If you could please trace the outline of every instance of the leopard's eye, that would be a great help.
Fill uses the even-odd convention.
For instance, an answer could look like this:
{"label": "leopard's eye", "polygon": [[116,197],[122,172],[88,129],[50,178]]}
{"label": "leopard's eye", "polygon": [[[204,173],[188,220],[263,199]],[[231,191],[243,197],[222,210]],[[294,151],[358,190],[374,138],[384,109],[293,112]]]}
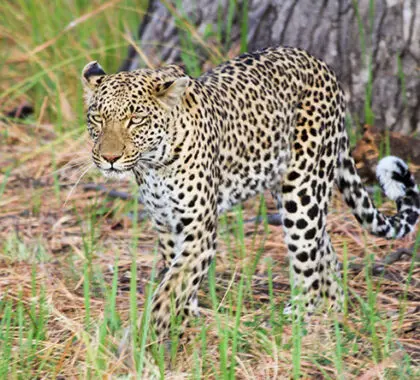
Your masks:
{"label": "leopard's eye", "polygon": [[129,126],[134,125],[139,126],[145,124],[147,120],[147,116],[139,114],[133,114],[130,119]]}
{"label": "leopard's eye", "polygon": [[92,114],[91,113],[90,118],[94,123],[101,125],[102,123],[102,119],[100,115],[98,114]]}

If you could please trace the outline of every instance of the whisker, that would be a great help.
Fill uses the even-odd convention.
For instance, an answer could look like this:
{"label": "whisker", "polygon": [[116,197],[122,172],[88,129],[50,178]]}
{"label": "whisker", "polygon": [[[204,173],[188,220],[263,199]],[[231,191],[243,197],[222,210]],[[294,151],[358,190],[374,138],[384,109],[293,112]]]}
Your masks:
{"label": "whisker", "polygon": [[77,169],[84,167],[88,164],[90,164],[90,160],[84,160],[83,162],[75,163],[69,163],[59,169],[56,170],[43,177],[48,177],[55,174],[59,174],[66,171],[66,170]]}
{"label": "whisker", "polygon": [[147,159],[141,159],[137,162],[143,162],[156,168],[168,168],[168,166],[162,163],[155,162],[151,160]]}
{"label": "whisker", "polygon": [[78,157],[74,158],[69,161],[64,165],[58,169],[41,176],[41,178],[45,179],[50,177],[56,174],[58,174],[65,171],[65,170],[72,169],[83,166],[84,165],[90,163],[91,159],[89,155],[84,157]]}
{"label": "whisker", "polygon": [[75,188],[76,188],[80,181],[86,174],[94,165],[95,164],[90,164],[82,173],[79,177],[75,184],[73,185],[68,194],[64,203],[63,207],[66,207],[68,201],[73,193]]}
{"label": "whisker", "polygon": [[70,174],[72,175],[68,177],[67,178],[70,182],[72,178],[77,177],[88,168],[92,166],[94,166],[91,162],[87,162],[83,165],[80,165],[80,167],[76,168],[76,170]]}

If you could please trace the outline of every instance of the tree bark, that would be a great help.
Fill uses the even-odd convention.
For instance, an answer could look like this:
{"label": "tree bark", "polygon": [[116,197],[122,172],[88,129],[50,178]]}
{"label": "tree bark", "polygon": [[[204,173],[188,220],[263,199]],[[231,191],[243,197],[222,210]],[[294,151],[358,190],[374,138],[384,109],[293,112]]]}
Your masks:
{"label": "tree bark", "polygon": [[[182,63],[181,51],[185,48],[184,37],[185,19],[198,31],[193,35],[192,50],[200,56],[200,62],[206,70],[224,57],[236,55],[239,51],[244,14],[248,14],[247,51],[253,51],[267,46],[282,45],[301,47],[327,62],[337,74],[347,94],[350,114],[362,125],[367,120],[366,103],[370,105],[374,115],[374,122],[377,127],[410,134],[420,132],[420,3],[416,0],[375,0],[373,9],[369,7],[371,0],[262,0],[236,1],[233,10],[232,27],[229,29],[229,0],[182,0],[182,9],[176,7],[177,1],[167,1],[150,0],[147,14],[139,26],[138,33],[139,49],[130,48],[128,56],[120,70],[132,70],[144,66],[146,61],[155,65],[166,63]],[[145,60],[138,54],[138,50],[144,53]],[[246,3],[249,11],[243,12]]]}

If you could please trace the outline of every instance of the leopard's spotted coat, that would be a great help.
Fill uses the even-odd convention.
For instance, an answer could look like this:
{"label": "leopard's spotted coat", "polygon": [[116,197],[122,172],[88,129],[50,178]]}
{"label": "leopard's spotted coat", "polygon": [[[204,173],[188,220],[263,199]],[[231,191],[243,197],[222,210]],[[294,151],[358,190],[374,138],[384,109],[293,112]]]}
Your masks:
{"label": "leopard's spotted coat", "polygon": [[387,159],[379,168],[379,178],[388,195],[397,201],[398,213],[389,218],[376,209],[360,180],[349,152],[349,141],[344,124],[345,108],[344,95],[334,74],[326,64],[299,49],[279,47],[242,55],[217,67],[196,79],[186,76],[182,69],[176,66],[106,75],[96,61],[86,65],[82,75],[86,94],[88,129],[94,141],[93,161],[106,174],[134,172],[141,195],[159,234],[159,249],[167,269],[153,299],[153,316],[159,335],[166,336],[169,325],[171,296],[174,301],[176,314],[186,317],[197,312],[197,291],[215,254],[218,215],[232,206],[268,189],[276,196],[280,209],[293,271],[293,286],[299,286],[306,310],[310,312],[325,298],[338,308],[342,298],[342,291],[338,285],[337,259],[326,229],[326,219],[333,186],[337,184],[356,217],[371,233],[388,238],[401,237],[414,230],[419,214],[419,192],[404,162],[396,158]]}

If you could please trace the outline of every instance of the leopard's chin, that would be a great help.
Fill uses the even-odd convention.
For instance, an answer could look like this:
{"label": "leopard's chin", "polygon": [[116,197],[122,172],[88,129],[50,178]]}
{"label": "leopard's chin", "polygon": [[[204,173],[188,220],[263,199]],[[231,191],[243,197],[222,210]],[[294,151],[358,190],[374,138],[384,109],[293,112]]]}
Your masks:
{"label": "leopard's chin", "polygon": [[107,178],[115,179],[120,180],[127,179],[127,178],[132,176],[132,170],[125,170],[107,169],[101,169],[102,174]]}

